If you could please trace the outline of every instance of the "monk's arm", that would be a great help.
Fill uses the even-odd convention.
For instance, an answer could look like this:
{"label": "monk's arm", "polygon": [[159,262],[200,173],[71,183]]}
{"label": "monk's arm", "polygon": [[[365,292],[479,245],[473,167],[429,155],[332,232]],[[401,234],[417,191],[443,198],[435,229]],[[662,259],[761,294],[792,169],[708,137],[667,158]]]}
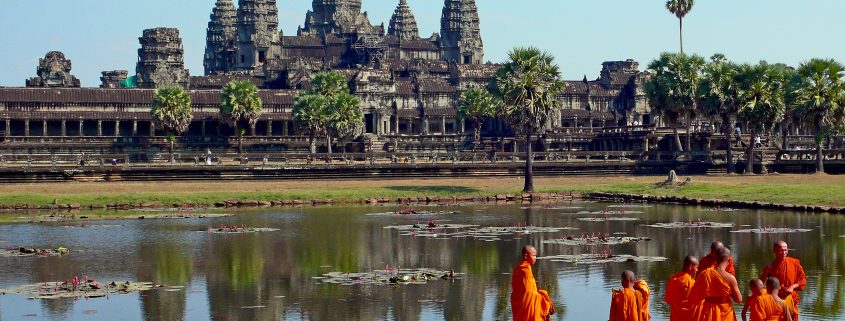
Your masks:
{"label": "monk's arm", "polygon": [[738,303],[742,303],[743,301],[742,295],[735,278],[731,278],[730,280],[732,291],[731,295],[734,301]]}
{"label": "monk's arm", "polygon": [[749,307],[749,302],[747,299],[746,302],[744,304],[743,311],[742,309],[741,316],[743,321],[747,321],[747,314],[749,310],[750,306]]}
{"label": "monk's arm", "polygon": [[778,303],[782,306],[783,310],[783,314],[784,314],[786,318],[784,319],[787,321],[792,321],[792,310],[785,304],[786,303],[782,301]]}

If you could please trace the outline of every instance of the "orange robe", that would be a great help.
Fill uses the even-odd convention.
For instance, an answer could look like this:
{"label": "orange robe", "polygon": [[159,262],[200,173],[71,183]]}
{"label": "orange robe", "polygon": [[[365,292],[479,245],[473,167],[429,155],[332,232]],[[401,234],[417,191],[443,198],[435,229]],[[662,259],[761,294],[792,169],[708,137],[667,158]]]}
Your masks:
{"label": "orange robe", "polygon": [[648,319],[643,319],[643,317],[648,317],[648,311],[643,311],[642,306],[647,305],[644,291],[628,289],[623,289],[621,290],[613,290],[610,311],[609,321],[648,321]]}
{"label": "orange robe", "polygon": [[649,308],[651,294],[650,289],[647,283],[643,280],[639,280],[635,282],[634,288],[637,292],[638,298],[638,307],[641,321],[648,321],[651,319],[650,314],[650,306]]}
{"label": "orange robe", "polygon": [[775,277],[779,279],[784,291],[781,291],[779,295],[784,300],[789,294],[784,290],[797,282],[799,285],[792,294],[796,308],[798,303],[800,303],[800,297],[797,291],[803,290],[807,283],[807,281],[803,267],[801,265],[799,260],[789,257],[787,257],[779,262],[774,262],[765,268],[764,269],[760,279],[765,280],[770,277]]}
{"label": "orange robe", "polygon": [[[700,259],[699,264],[699,268],[698,272],[699,274],[703,271],[711,267],[717,267],[718,263],[718,258],[711,253],[704,257]],[[726,271],[732,275],[736,275],[733,258],[730,258],[727,266]]]}
{"label": "orange robe", "polygon": [[[783,299],[783,300],[788,312],[791,314],[792,320],[793,321],[799,321],[798,305],[793,297],[794,296],[787,296],[787,298]],[[786,320],[785,316],[784,318],[783,316],[782,320]]]}
{"label": "orange robe", "polygon": [[712,267],[700,272],[690,293],[690,303],[695,306],[692,319],[694,321],[737,321],[736,315],[731,301],[732,287],[719,273],[716,269]]}
{"label": "orange robe", "polygon": [[547,292],[542,290],[538,290],[531,266],[528,262],[522,261],[514,270],[512,277],[512,286],[511,303],[513,315],[513,321],[545,321],[549,314],[553,306],[551,299]]}
{"label": "orange robe", "polygon": [[751,321],[779,321],[784,313],[784,309],[775,299],[772,295],[766,294],[758,296],[753,296],[748,303]]}
{"label": "orange robe", "polygon": [[678,272],[671,277],[668,281],[664,298],[665,302],[670,306],[671,310],[670,317],[670,321],[688,321],[692,316],[692,306],[689,301],[690,292],[695,282],[695,281],[689,273],[683,272]]}

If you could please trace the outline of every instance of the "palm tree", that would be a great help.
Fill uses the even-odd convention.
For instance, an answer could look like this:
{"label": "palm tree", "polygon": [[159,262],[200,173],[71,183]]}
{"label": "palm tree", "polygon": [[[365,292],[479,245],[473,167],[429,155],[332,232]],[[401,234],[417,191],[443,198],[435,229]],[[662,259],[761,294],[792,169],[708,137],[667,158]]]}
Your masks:
{"label": "palm tree", "polygon": [[363,125],[363,120],[364,116],[360,106],[360,100],[348,92],[343,92],[333,97],[328,106],[327,113],[328,122],[327,133],[328,153],[332,154],[332,136],[336,137],[340,140],[357,135],[360,131]]}
{"label": "palm tree", "polygon": [[649,102],[656,112],[664,116],[673,127],[676,147],[679,152],[684,152],[677,129],[685,122],[687,127],[687,139],[686,150],[691,153],[691,123],[696,114],[700,100],[699,89],[702,78],[702,71],[705,65],[705,61],[703,57],[696,55],[689,56],[681,54],[667,53],[662,53],[660,58],[649,64],[648,69],[652,73],[652,77],[644,83],[644,89]]}
{"label": "palm tree", "polygon": [[486,90],[473,88],[462,93],[457,105],[457,109],[458,115],[462,118],[472,120],[474,131],[473,141],[477,144],[480,139],[480,133],[484,123],[485,119],[490,118],[495,116],[498,107],[498,103],[495,96]]}
{"label": "palm tree", "polygon": [[255,124],[263,111],[263,105],[257,86],[252,82],[245,80],[237,80],[229,83],[223,88],[221,95],[221,101],[219,110],[221,119],[226,121],[235,128],[238,136],[238,154],[242,154],[242,138],[243,132],[240,127],[240,122],[245,121],[251,126]]}
{"label": "palm tree", "polygon": [[325,126],[328,121],[327,114],[325,110],[328,106],[328,102],[326,98],[320,95],[310,94],[301,94],[296,99],[292,112],[293,121],[300,127],[306,130],[309,135],[309,139],[310,153],[316,153],[316,136],[325,131]]}
{"label": "palm tree", "polygon": [[732,136],[734,126],[733,121],[738,112],[739,95],[737,82],[738,68],[736,64],[726,61],[722,55],[721,59],[715,59],[704,68],[704,79],[701,86],[701,94],[702,100],[701,105],[703,113],[714,119],[721,120],[722,129],[725,139],[725,143],[727,167],[727,173],[731,174],[735,172],[733,159]]}
{"label": "palm tree", "polygon": [[691,11],[694,5],[695,0],[668,0],[666,4],[666,8],[679,19],[680,33],[680,52],[683,56],[684,53],[683,40],[683,20],[687,14]]}
{"label": "palm tree", "polygon": [[746,164],[745,174],[753,174],[755,141],[758,136],[764,133],[765,129],[770,129],[782,119],[786,106],[784,98],[787,86],[784,70],[762,62],[756,66],[745,65],[741,66],[739,74],[739,119],[747,123],[751,137],[747,147]]}
{"label": "palm tree", "polygon": [[817,146],[816,173],[824,173],[824,161],[823,142],[827,136],[841,128],[845,111],[845,84],[843,78],[845,71],[842,64],[832,59],[813,59],[800,65],[798,69],[799,81],[798,88],[796,92],[796,111],[798,115],[802,115],[802,121],[816,132],[815,142]]}
{"label": "palm tree", "polygon": [[500,109],[500,114],[509,120],[515,129],[525,136],[525,145],[526,155],[524,192],[534,192],[533,175],[533,136],[542,132],[546,127],[550,116],[559,103],[557,96],[563,91],[564,83],[560,80],[561,75],[559,67],[554,62],[554,57],[536,48],[515,48],[508,55],[508,60],[498,71],[491,81],[494,93],[502,102]]}
{"label": "palm tree", "polygon": [[181,88],[173,86],[165,86],[155,90],[151,111],[151,115],[154,123],[159,127],[163,128],[168,134],[170,160],[173,162],[173,149],[175,139],[174,135],[179,135],[188,130],[193,117],[191,105],[191,96]]}

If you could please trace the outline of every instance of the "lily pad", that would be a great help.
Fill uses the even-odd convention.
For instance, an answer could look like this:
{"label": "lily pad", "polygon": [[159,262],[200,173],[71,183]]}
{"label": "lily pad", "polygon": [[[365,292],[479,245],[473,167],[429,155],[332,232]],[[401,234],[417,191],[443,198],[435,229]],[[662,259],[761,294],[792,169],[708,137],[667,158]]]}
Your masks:
{"label": "lily pad", "polygon": [[111,283],[102,285],[92,280],[85,284],[80,284],[74,285],[72,281],[60,282],[48,282],[21,286],[13,289],[0,290],[0,294],[12,294],[25,296],[30,299],[49,299],[72,298],[92,298],[105,297],[109,295],[114,295],[129,294],[152,290],[153,288],[160,287],[148,282],[135,282]]}
{"label": "lily pad", "polygon": [[722,223],[714,222],[696,221],[691,222],[684,222],[662,223],[647,225],[646,226],[650,227],[670,229],[676,229],[699,228],[731,228],[735,225],[732,223]]}
{"label": "lily pad", "polygon": [[549,260],[553,262],[559,262],[581,264],[588,264],[590,265],[595,264],[618,263],[645,262],[661,262],[669,260],[665,257],[647,256],[619,255],[589,254],[579,254],[577,255],[561,255],[541,257],[537,259]]}
{"label": "lily pad", "polygon": [[614,217],[600,218],[592,217],[590,218],[579,218],[577,219],[581,221],[592,222],[600,222],[619,221],[637,221],[641,220],[639,218],[629,217]]}
{"label": "lily pad", "polygon": [[65,225],[61,227],[66,228],[119,228],[124,227],[123,225],[119,225],[99,224],[81,224],[79,225]]}
{"label": "lily pad", "polygon": [[800,233],[811,232],[813,229],[807,229],[785,228],[760,228],[756,229],[747,229],[730,231],[733,233],[743,233],[764,234],[781,234],[796,233]]}
{"label": "lily pad", "polygon": [[644,212],[642,211],[628,210],[621,209],[617,210],[595,211],[582,211],[574,214],[588,215],[586,214],[595,215],[623,215],[640,214],[644,214]]}
{"label": "lily pad", "polygon": [[710,208],[703,211],[708,212],[737,212],[744,211],[740,209],[728,208]]}
{"label": "lily pad", "polygon": [[215,234],[246,234],[266,232],[275,232],[281,230],[277,228],[262,228],[240,227],[220,227],[218,228],[211,228],[204,232]]}
{"label": "lily pad", "polygon": [[53,249],[45,249],[29,248],[21,247],[23,248],[11,249],[0,249],[0,257],[49,257],[62,256],[71,253],[69,249],[64,247],[60,247]]}
{"label": "lily pad", "polygon": [[405,217],[423,217],[427,216],[444,215],[457,214],[460,212],[452,211],[429,211],[407,210],[401,210],[393,212],[373,213],[365,214],[365,216],[386,216],[390,217],[394,216]]}
{"label": "lily pad", "polygon": [[643,237],[617,237],[569,237],[562,239],[557,239],[545,240],[541,243],[548,244],[554,244],[572,246],[587,246],[610,245],[618,245],[641,242],[647,241],[651,241],[651,238]]}
{"label": "lily pad", "polygon": [[186,213],[171,213],[161,214],[147,215],[143,215],[136,217],[139,219],[186,219],[209,218],[215,218],[228,217],[233,216],[233,214],[211,213]]}
{"label": "lily pad", "polygon": [[463,274],[452,271],[441,271],[434,269],[427,268],[413,269],[401,269],[378,270],[370,272],[357,272],[353,273],[341,272],[333,272],[324,274],[319,280],[323,283],[350,286],[363,285],[382,286],[422,285],[437,280],[453,280],[462,278]]}
{"label": "lily pad", "polygon": [[473,238],[488,241],[500,241],[502,236],[527,235],[541,233],[552,233],[570,230],[577,230],[577,228],[565,227],[546,227],[524,226],[496,227],[481,227],[477,225],[457,224],[432,224],[430,221],[428,225],[418,224],[412,225],[390,226],[384,228],[395,229],[401,231],[400,235],[407,236],[414,236],[438,239],[461,238]]}
{"label": "lily pad", "polygon": [[607,206],[609,208],[650,208],[654,207],[652,205],[644,204],[619,204],[615,205],[611,205]]}

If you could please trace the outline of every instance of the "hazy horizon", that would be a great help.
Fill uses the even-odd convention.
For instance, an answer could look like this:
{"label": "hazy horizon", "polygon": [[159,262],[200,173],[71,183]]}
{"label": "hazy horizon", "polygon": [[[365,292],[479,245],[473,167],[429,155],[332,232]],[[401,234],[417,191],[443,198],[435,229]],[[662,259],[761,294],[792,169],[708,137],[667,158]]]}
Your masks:
{"label": "hazy horizon", "polygon": [[[115,1],[81,0],[74,1],[50,0],[5,0],[5,10],[0,11],[0,40],[6,49],[0,52],[0,86],[21,87],[29,77],[34,77],[38,60],[51,50],[63,51],[73,64],[72,74],[80,78],[84,87],[98,87],[100,71],[122,69],[134,74],[139,38],[143,29],[158,27],[175,27],[180,29],[185,50],[185,64],[193,76],[202,75],[206,28],[215,0],[149,0],[127,3]],[[613,0],[591,1],[528,0],[515,7],[512,3],[478,0],[486,61],[501,62],[511,48],[518,46],[535,46],[553,53],[566,79],[597,78],[603,61],[633,59],[641,62],[641,70],[662,51],[679,51],[677,19],[666,11],[663,0],[647,1]],[[764,60],[795,65],[813,57],[830,58],[845,62],[845,43],[837,32],[845,29],[841,14],[845,9],[845,0],[815,0],[800,2],[784,0],[748,0],[744,1],[711,0],[699,2],[685,21],[685,51],[709,57],[717,51],[738,62],[753,62]],[[422,38],[438,32],[443,1],[408,0],[419,24]],[[294,35],[311,4],[309,0],[279,0],[280,26],[285,35]],[[399,0],[363,0],[363,6],[373,24],[387,24]]]}

